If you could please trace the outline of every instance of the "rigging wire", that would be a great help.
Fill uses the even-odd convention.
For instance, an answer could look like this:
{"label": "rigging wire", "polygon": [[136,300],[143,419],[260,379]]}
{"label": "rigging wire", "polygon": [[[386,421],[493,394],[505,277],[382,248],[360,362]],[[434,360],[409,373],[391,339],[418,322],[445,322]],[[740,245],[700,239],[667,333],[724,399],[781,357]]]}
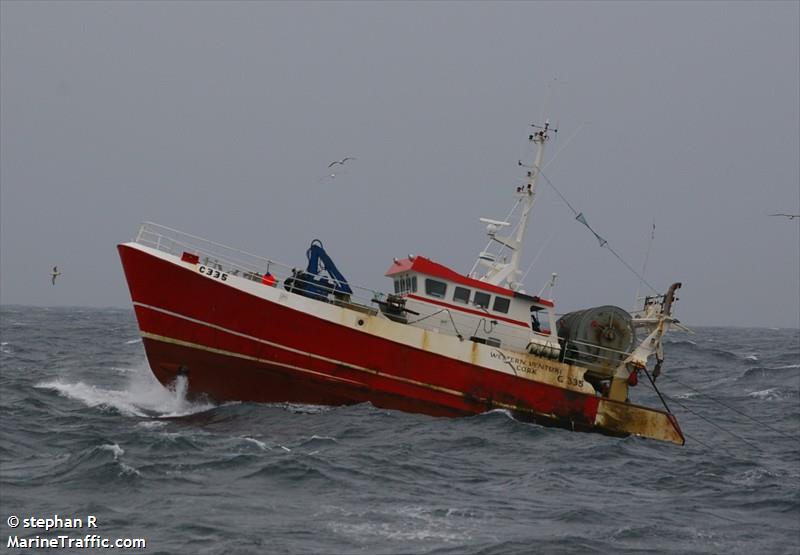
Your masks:
{"label": "rigging wire", "polygon": [[720,426],[714,422],[688,407],[675,398],[664,394],[672,402],[676,403],[690,413],[705,421],[720,430],[734,437],[744,443],[757,450],[761,451],[761,448],[735,433]]}
{"label": "rigging wire", "polygon": [[[654,380],[650,374],[646,367],[643,370],[655,391],[659,397],[668,414],[672,416],[673,414],[669,408],[664,398],[665,396],[686,410],[717,428],[733,436],[757,450],[761,450],[761,448],[750,442],[739,435],[720,426],[709,419],[690,409],[685,405],[676,399],[661,393],[657,387]],[[711,447],[695,438],[690,438],[709,448]],[[681,384],[695,391],[694,388]],[[688,435],[679,431],[683,435],[689,437]],[[767,425],[764,426],[774,430]],[[675,380],[678,383],[682,383]],[[780,433],[778,430],[775,430]]]}
{"label": "rigging wire", "polygon": [[701,391],[672,377],[671,380],[691,390],[699,395],[703,396],[736,413],[780,435],[789,439],[797,439],[797,437],[789,435],[782,431],[775,428],[764,422],[753,417],[742,411],[723,402],[715,397]]}
{"label": "rigging wire", "polygon": [[537,253],[531,262],[519,282],[524,282],[527,276],[540,256],[544,251],[551,241],[554,238],[558,231],[556,227],[542,245]]}
{"label": "rigging wire", "polygon": [[539,173],[573,213],[576,219],[590,230],[598,240],[601,246],[606,248],[630,271],[645,285],[657,294],[657,289],[650,284],[643,276],[633,268],[609,245],[607,241],[591,228],[582,212],[576,210],[543,172],[539,169]]}
{"label": "rigging wire", "polygon": [[580,124],[572,134],[559,149],[542,167],[540,171],[548,167],[556,158],[561,152],[563,152],[570,143],[576,136],[583,126],[584,126],[585,122],[581,122]]}
{"label": "rigging wire", "polygon": [[682,432],[685,437],[701,445],[709,450],[713,451],[713,448],[709,445],[693,436],[685,432]]}
{"label": "rigging wire", "polygon": [[[648,263],[651,250],[653,245],[655,234],[655,219],[653,219],[652,224],[650,238],[642,267],[641,274],[643,277],[646,273],[646,268]],[[635,296],[634,302],[634,306],[636,306],[639,300],[639,289],[637,285],[637,290]]]}
{"label": "rigging wire", "polygon": [[672,415],[672,411],[670,409],[661,393],[657,387],[654,380],[649,372],[645,366],[642,369],[646,375],[656,393],[658,395],[668,414]]}
{"label": "rigging wire", "polygon": [[645,275],[646,270],[655,235],[655,231],[656,227],[655,223],[655,219],[653,219],[652,223],[650,239],[641,271],[642,275]]}

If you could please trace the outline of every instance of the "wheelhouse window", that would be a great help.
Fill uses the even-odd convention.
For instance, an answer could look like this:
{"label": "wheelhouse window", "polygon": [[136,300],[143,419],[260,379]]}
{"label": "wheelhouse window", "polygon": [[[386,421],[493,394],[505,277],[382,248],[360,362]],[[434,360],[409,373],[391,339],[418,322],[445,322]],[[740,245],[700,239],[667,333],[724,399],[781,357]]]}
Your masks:
{"label": "wheelhouse window", "polygon": [[544,334],[550,334],[547,312],[540,312],[541,308],[532,305],[531,310],[531,327],[533,331]]}
{"label": "wheelhouse window", "polygon": [[491,295],[486,293],[480,292],[475,292],[474,303],[478,307],[486,309],[490,306],[490,301]]}
{"label": "wheelhouse window", "polygon": [[456,286],[454,291],[453,300],[455,302],[465,304],[469,304],[469,302],[471,291],[466,288]]}
{"label": "wheelhouse window", "polygon": [[510,299],[498,296],[494,300],[493,310],[497,312],[508,313],[510,305]]}
{"label": "wheelhouse window", "polygon": [[394,282],[394,288],[395,294],[404,294],[418,291],[417,290],[417,276],[410,276],[406,275],[395,279]]}
{"label": "wheelhouse window", "polygon": [[425,283],[425,291],[427,295],[432,297],[439,298],[444,298],[446,294],[447,285],[443,282],[434,279],[426,278]]}

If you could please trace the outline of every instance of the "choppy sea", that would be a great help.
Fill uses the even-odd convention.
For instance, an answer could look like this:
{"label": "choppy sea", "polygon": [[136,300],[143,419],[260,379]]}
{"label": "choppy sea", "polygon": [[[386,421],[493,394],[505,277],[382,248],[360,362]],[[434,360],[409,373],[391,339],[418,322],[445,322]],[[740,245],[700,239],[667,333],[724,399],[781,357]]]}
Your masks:
{"label": "choppy sea", "polygon": [[[664,373],[657,383],[690,439],[683,447],[635,438],[620,439],[553,429],[516,421],[502,410],[457,420],[385,411],[367,404],[340,408],[192,401],[185,399],[185,382],[164,389],[150,374],[131,310],[0,307],[0,540],[2,552],[100,552],[96,550],[52,550],[9,547],[10,538],[98,535],[107,538],[145,538],[147,548],[114,551],[154,554],[562,554],[583,553],[800,554],[800,331],[796,329],[697,328],[694,335],[675,334],[668,340]],[[10,517],[54,517],[96,519],[97,529],[41,529],[9,526]],[[657,406],[660,400],[642,383],[631,393],[635,401]]]}

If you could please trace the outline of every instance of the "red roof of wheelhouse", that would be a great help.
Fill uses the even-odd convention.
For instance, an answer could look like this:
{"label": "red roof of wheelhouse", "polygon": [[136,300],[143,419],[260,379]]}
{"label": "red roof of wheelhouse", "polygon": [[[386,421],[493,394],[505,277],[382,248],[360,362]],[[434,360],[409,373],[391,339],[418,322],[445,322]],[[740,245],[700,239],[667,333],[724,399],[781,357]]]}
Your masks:
{"label": "red roof of wheelhouse", "polygon": [[[415,256],[398,260],[392,264],[384,275],[388,277],[410,271],[446,280],[477,289],[485,291],[512,297],[519,296],[519,294],[510,289],[491,284],[460,274],[445,266],[422,256]],[[553,306],[552,301],[525,295],[534,301],[546,306]]]}

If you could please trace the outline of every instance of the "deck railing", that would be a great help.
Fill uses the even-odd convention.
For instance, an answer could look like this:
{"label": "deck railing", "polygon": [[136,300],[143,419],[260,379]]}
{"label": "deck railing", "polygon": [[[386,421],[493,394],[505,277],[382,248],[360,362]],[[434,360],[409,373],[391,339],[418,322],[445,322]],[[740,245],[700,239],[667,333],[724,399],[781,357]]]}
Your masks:
{"label": "deck railing", "polygon": [[[267,273],[275,279],[274,285],[283,287],[287,279],[292,278],[301,283],[296,274],[305,270],[305,264],[301,267],[292,266],[197,236],[151,222],[143,222],[134,242],[177,256],[187,253],[198,256],[201,264],[228,274],[259,282],[263,282]],[[370,305],[373,299],[385,300],[385,293],[362,287],[348,283],[353,291],[350,302],[363,304],[362,309]]]}
{"label": "deck railing", "polygon": [[563,351],[563,362],[589,368],[589,369],[601,374],[610,373],[618,367],[620,363],[628,357],[631,353],[572,339],[568,341]]}

